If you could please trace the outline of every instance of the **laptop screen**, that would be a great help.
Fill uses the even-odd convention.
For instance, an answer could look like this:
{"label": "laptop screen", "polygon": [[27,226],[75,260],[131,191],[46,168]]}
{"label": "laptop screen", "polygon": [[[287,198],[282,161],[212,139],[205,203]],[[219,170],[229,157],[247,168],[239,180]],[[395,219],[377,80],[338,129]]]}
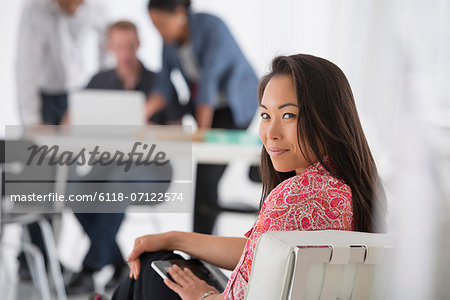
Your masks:
{"label": "laptop screen", "polygon": [[138,91],[110,90],[104,90],[90,89],[86,90],[76,91],[69,94],[69,111],[70,123],[73,125],[146,125],[145,114],[145,93]]}

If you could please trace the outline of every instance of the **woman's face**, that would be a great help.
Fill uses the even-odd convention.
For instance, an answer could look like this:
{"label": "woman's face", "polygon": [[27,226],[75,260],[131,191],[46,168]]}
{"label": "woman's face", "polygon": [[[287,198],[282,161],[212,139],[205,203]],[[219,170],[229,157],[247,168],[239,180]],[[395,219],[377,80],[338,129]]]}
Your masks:
{"label": "woman's face", "polygon": [[187,19],[186,11],[183,7],[179,7],[173,12],[168,12],[163,10],[155,9],[151,9],[149,12],[151,20],[163,39],[165,43],[171,44],[176,43],[181,39],[184,34],[186,29]]}
{"label": "woman's face", "polygon": [[[264,91],[260,106],[261,119],[260,124],[259,135],[270,158],[275,169],[280,172],[287,172],[295,170],[296,174],[302,173],[310,164],[302,154],[298,145],[297,132],[297,122],[299,110],[295,88],[292,76],[288,75],[276,75],[270,79]],[[302,149],[306,150],[309,145],[302,145]]]}

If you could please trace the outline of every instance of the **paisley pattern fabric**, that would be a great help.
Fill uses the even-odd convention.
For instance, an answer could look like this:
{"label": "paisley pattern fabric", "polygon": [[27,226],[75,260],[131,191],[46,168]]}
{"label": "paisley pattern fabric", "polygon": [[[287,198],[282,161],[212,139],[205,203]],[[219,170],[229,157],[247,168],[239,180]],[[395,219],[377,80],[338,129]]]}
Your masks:
{"label": "paisley pattern fabric", "polygon": [[[320,230],[330,229],[341,230],[353,230],[353,218],[351,189],[347,184],[331,175],[320,163],[316,162],[307,168],[302,174],[289,178],[278,185],[267,197],[262,207],[254,226],[244,235],[248,238],[241,258],[231,276],[223,295],[227,299],[244,299],[251,270],[256,245],[259,238],[262,234],[268,231]],[[325,162],[329,165],[329,160],[325,157]]]}

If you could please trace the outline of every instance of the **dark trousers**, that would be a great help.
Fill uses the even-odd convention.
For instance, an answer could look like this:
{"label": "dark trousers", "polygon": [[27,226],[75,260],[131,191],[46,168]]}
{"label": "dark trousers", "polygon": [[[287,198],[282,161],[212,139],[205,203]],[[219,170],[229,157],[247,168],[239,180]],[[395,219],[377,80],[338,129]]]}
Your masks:
{"label": "dark trousers", "polygon": [[[198,164],[197,167],[196,190],[195,194],[194,217],[194,224],[193,228],[194,232],[209,234],[212,233],[216,219],[218,215],[218,187],[219,181],[225,170],[227,165],[206,164]],[[231,110],[228,108],[223,108],[215,111],[212,124],[212,128],[234,129],[246,129],[247,125],[245,128],[239,128],[233,121]]]}
{"label": "dark trousers", "polygon": [[117,233],[124,218],[124,213],[76,213],[75,215],[86,233],[89,237],[91,242],[88,252],[83,261],[83,268],[92,271],[97,271],[108,264],[112,264],[115,266],[120,266],[124,264],[124,261],[120,250],[115,239]]}
{"label": "dark trousers", "polygon": [[55,94],[52,95],[44,93],[41,93],[42,106],[41,107],[41,113],[42,119],[45,123],[53,125],[59,125],[63,116],[66,112],[68,107],[68,98],[67,93]]}
{"label": "dark trousers", "polygon": [[140,256],[141,268],[140,274],[137,280],[128,278],[124,279],[114,292],[111,300],[139,300],[143,299],[168,300],[180,300],[181,298],[174,292],[166,286],[162,279],[151,266],[151,263],[155,260],[163,260],[178,259],[182,257],[169,251],[158,251],[160,252],[144,253]]}
{"label": "dark trousers", "polygon": [[[83,268],[86,270],[95,271],[99,270],[106,265],[111,264],[117,267],[122,267],[124,263],[121,252],[116,242],[116,235],[119,230],[125,215],[124,212],[130,204],[127,200],[122,202],[112,204],[98,202],[98,205],[86,207],[85,203],[70,203],[67,205],[73,209],[76,217],[89,237],[91,242],[89,250],[83,261]],[[123,193],[126,195],[133,193],[143,193],[147,192],[162,193],[167,191],[169,184],[166,182],[149,184],[140,182],[128,182],[124,184],[117,183],[117,181],[135,180],[141,178],[158,180],[159,179],[170,180],[172,176],[172,167],[169,163],[163,166],[133,166],[126,173],[122,168],[113,165],[109,166],[101,166],[95,165],[87,175],[82,176],[77,174],[76,168],[70,168],[68,178],[73,181],[67,184],[66,191],[66,195],[88,194],[93,196],[96,192],[111,193]],[[99,180],[104,182],[95,182]]]}

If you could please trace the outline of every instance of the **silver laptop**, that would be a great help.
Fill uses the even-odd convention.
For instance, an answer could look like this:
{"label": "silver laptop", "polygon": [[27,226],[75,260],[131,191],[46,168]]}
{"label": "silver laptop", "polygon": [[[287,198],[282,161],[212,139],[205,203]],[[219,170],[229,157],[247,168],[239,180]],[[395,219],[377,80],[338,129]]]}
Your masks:
{"label": "silver laptop", "polygon": [[108,90],[91,89],[76,91],[69,94],[69,111],[70,123],[73,125],[146,125],[145,114],[145,106],[146,98],[144,93],[140,91]]}

